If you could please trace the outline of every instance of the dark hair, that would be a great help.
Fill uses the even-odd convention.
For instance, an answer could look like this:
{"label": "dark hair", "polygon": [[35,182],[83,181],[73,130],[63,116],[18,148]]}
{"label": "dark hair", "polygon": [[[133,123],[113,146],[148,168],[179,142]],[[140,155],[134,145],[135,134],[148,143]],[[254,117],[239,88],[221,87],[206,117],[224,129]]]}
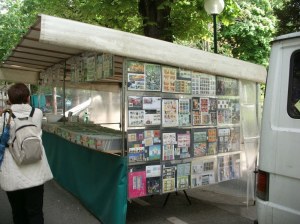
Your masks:
{"label": "dark hair", "polygon": [[17,83],[9,87],[8,92],[7,90],[9,100],[11,104],[17,104],[28,103],[28,97],[30,96],[30,92],[27,86],[23,83]]}

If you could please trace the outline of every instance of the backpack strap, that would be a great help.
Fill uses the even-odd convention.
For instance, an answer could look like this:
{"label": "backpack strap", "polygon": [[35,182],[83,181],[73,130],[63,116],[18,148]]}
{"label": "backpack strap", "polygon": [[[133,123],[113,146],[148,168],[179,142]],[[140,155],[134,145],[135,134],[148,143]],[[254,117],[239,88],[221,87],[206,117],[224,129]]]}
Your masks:
{"label": "backpack strap", "polygon": [[30,113],[29,117],[33,117],[33,116],[35,109],[33,106],[32,109]]}
{"label": "backpack strap", "polygon": [[[33,117],[33,116],[35,109],[33,106],[32,109],[30,113],[29,117]],[[16,117],[13,112],[12,115],[11,115],[14,120]]]}

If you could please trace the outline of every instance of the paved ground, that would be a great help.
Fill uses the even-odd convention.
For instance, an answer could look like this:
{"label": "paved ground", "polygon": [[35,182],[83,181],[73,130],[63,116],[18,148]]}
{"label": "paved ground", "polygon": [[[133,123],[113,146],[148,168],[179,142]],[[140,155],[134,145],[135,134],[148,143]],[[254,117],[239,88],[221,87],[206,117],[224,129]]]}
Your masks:
{"label": "paved ground", "polygon": [[181,192],[176,195],[175,193],[171,193],[164,207],[167,195],[163,195],[139,199],[128,204],[127,223],[130,224],[138,224],[140,223],[147,224],[194,224],[248,224],[253,223],[253,221],[256,217],[255,206],[246,206],[246,204],[241,201],[241,198],[236,198],[197,189],[187,190],[191,204],[188,201],[183,193]]}
{"label": "paved ground", "polygon": [[[55,181],[51,181],[45,184],[44,201],[44,208],[45,224],[99,224],[100,222],[84,208],[79,201],[66,191],[59,186]],[[0,189],[0,224],[13,224],[10,205],[7,198],[5,193]]]}
{"label": "paved ground", "polygon": [[[184,194],[180,191],[177,195],[174,193],[170,194],[166,202],[167,195],[159,195],[151,197],[145,197],[134,200],[128,203],[127,224],[188,224],[199,224],[203,223],[208,224],[252,224],[256,216],[255,206],[251,205],[247,206],[244,198],[228,196],[207,191],[198,188],[192,189],[186,191],[192,204],[190,204]],[[44,212],[45,214],[45,224],[100,224],[100,222],[83,207],[79,201],[66,191],[59,186],[55,181],[50,181],[45,186]],[[12,220],[10,206],[4,192],[0,190],[0,224],[13,224]]]}

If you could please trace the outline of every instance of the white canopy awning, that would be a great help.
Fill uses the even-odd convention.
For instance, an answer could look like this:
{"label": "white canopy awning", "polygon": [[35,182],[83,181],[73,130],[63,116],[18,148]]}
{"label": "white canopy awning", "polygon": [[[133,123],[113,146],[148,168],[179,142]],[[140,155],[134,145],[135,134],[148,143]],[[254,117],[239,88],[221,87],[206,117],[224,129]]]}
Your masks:
{"label": "white canopy awning", "polygon": [[[107,53],[148,62],[163,64],[205,73],[264,83],[267,75],[266,69],[262,66],[220,55],[175,44],[143,36],[79,22],[46,15],[40,15],[37,21],[14,49],[11,54],[1,66],[0,71],[0,79],[11,81],[17,80],[29,83],[36,83],[40,72],[58,63],[63,62],[75,55],[88,51]],[[119,77],[119,83],[123,79]],[[113,78],[112,81],[117,81]]]}

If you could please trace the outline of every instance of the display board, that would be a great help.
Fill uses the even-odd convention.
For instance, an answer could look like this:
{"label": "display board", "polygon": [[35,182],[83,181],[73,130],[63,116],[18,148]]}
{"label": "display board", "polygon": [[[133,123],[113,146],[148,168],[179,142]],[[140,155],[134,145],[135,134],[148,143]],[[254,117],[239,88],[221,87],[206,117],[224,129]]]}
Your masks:
{"label": "display board", "polygon": [[238,178],[240,177],[240,115],[239,92],[239,80],[220,76],[216,76],[169,66],[127,59],[125,63],[124,83],[126,84],[125,105],[126,111],[128,174],[128,198],[133,198],[156,194],[161,194],[198,187]]}

